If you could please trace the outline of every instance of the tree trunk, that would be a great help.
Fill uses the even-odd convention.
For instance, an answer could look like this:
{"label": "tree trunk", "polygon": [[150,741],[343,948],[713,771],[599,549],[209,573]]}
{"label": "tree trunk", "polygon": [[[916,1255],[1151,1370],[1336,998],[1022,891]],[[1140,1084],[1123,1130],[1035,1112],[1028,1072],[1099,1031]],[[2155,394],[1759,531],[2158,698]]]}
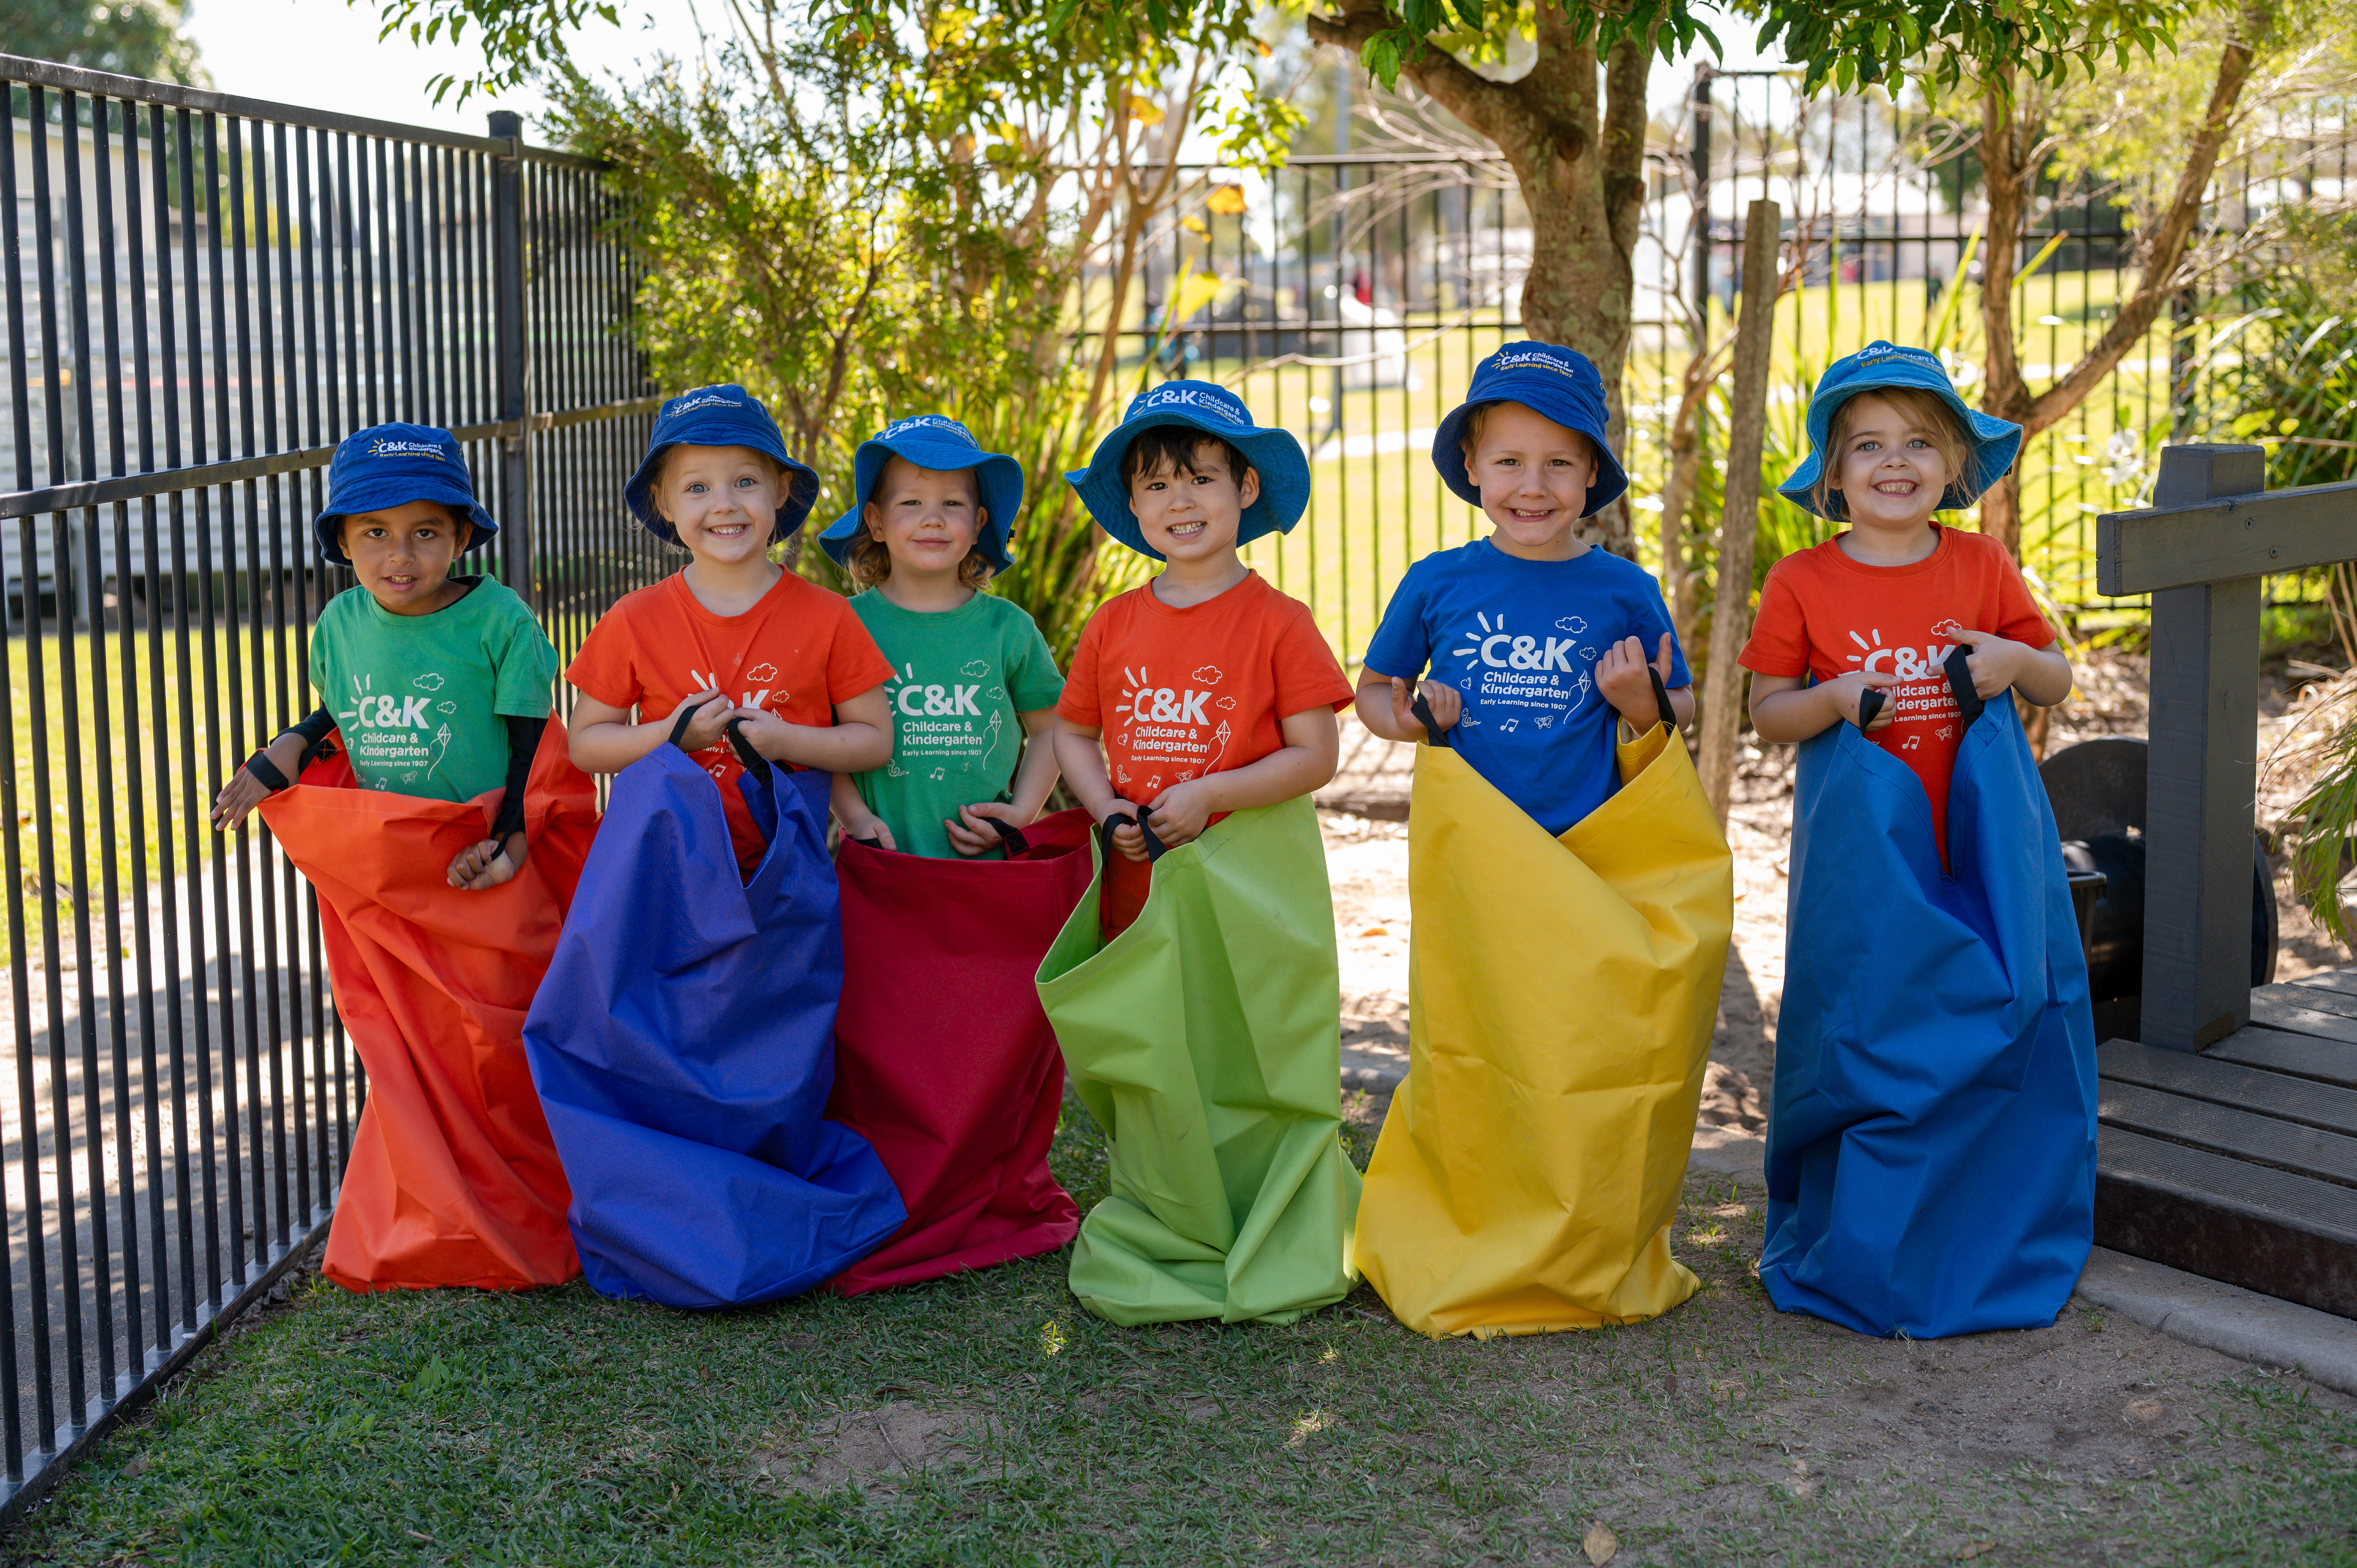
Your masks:
{"label": "tree trunk", "polygon": [[[1521,321],[1526,336],[1577,350],[1594,362],[1603,379],[1614,446],[1625,449],[1627,439],[1621,385],[1633,315],[1633,260],[1643,197],[1644,91],[1651,55],[1643,40],[1625,40],[1607,56],[1601,89],[1596,50],[1574,40],[1568,21],[1557,6],[1536,6],[1537,53],[1531,71],[1514,82],[1491,82],[1437,48],[1401,66],[1402,74],[1472,130],[1492,141],[1512,168],[1532,224],[1533,255],[1522,293]],[[1345,0],[1339,16],[1310,13],[1305,20],[1312,39],[1354,51],[1391,22],[1382,5]],[[1587,521],[1581,537],[1626,557],[1635,553],[1626,498]]]}

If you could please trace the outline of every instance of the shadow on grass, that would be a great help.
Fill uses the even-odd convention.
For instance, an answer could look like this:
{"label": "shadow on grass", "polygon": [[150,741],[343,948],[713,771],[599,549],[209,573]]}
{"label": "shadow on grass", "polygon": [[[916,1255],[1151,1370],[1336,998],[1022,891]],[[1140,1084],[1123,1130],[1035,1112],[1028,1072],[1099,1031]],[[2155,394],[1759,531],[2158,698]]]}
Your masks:
{"label": "shadow on grass", "polygon": [[[1753,1276],[1763,1196],[1724,1176],[1691,1178],[1673,1244],[1704,1281],[1696,1299],[1653,1324],[1489,1343],[1426,1341],[1399,1328],[1368,1291],[1289,1327],[1117,1329],[1088,1316],[1065,1291],[1062,1254],[851,1302],[823,1296],[701,1317],[602,1299],[581,1285],[514,1297],[453,1292],[356,1297],[317,1281],[231,1340],[94,1456],[5,1545],[13,1563],[953,1563],[1587,1562],[1580,1540],[1600,1520],[1621,1540],[1617,1563],[2348,1562],[2357,1552],[2357,1423],[2343,1402],[2073,1308],[2054,1329],[1929,1345],[1871,1341],[1770,1310]],[[1055,1165],[1084,1206],[1103,1194],[1103,1142],[1069,1100]]]}

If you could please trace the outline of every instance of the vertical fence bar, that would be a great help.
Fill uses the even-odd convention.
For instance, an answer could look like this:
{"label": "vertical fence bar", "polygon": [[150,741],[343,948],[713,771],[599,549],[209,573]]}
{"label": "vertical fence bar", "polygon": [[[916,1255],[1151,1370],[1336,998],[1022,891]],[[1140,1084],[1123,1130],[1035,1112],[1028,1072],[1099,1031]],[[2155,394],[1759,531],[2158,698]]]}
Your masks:
{"label": "vertical fence bar", "polygon": [[[528,328],[525,305],[522,161],[512,150],[491,160],[492,313],[496,360],[497,419],[510,426],[500,436],[501,493],[506,513],[500,518],[503,576],[510,585],[529,594],[529,564],[532,541],[529,450],[524,424],[528,410]],[[522,117],[513,112],[497,111],[489,115],[490,134],[521,146]]]}

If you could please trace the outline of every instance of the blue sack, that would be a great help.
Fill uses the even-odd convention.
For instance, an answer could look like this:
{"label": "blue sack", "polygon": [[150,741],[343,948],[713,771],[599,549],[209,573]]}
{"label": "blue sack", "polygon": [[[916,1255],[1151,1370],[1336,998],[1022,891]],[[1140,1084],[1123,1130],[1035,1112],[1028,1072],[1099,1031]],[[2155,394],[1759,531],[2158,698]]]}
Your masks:
{"label": "blue sack", "polygon": [[565,927],[523,1031],[531,1067],[573,1195],[567,1219],[589,1283],[602,1294],[692,1308],[739,1305],[788,1296],[820,1283],[881,1244],[906,1219],[884,1164],[858,1133],[822,1118],[834,1079],[833,1030],[844,972],[836,877],[823,837],[829,774],[776,769],[741,746],[748,769],[737,782],[770,846],[750,878],[740,885],[722,801],[712,779],[674,745],[665,745],[619,774]]}
{"label": "blue sack", "polygon": [[1965,727],[1950,789],[1948,873],[1942,871],[1924,787],[1910,768],[1846,722],[1801,746],[1788,909],[1788,957],[1767,1144],[1768,1216],[1760,1277],[1779,1309],[1806,1312],[1864,1333],[1926,1337],[2050,1326],[2072,1292],[2092,1247],[2095,1147],[2095,1062],[2086,973],[2053,817],[2009,695],[1981,707],[1958,650],[1948,669]]}

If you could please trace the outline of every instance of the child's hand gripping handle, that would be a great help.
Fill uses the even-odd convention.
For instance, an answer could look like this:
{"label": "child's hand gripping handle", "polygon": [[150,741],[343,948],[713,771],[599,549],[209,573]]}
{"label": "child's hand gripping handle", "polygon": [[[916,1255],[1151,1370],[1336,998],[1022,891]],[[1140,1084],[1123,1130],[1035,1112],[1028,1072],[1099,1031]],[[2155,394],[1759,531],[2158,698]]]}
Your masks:
{"label": "child's hand gripping handle", "polygon": [[[770,783],[774,770],[770,761],[757,751],[743,734],[743,718],[731,718],[724,728],[724,738],[744,768],[765,786]],[[668,737],[669,744],[685,750],[684,738],[687,731],[696,715],[696,710],[690,707],[682,709],[675,720]]]}
{"label": "child's hand gripping handle", "polygon": [[1863,733],[1870,729],[1887,700],[1885,690],[1878,688],[1868,688],[1859,693],[1857,727]]}
{"label": "child's hand gripping handle", "polygon": [[1148,813],[1143,810],[1127,813],[1116,812],[1108,815],[1099,825],[1103,854],[1108,861],[1117,853],[1113,837],[1116,823],[1135,826],[1141,833],[1149,865],[1162,856],[1168,847],[1157,837],[1147,820]]}
{"label": "child's hand gripping handle", "polygon": [[1973,649],[1963,643],[1953,648],[1943,662],[1943,668],[1960,714],[1959,733],[1968,729],[1980,715],[1986,703],[1979,694],[1968,662]]}

